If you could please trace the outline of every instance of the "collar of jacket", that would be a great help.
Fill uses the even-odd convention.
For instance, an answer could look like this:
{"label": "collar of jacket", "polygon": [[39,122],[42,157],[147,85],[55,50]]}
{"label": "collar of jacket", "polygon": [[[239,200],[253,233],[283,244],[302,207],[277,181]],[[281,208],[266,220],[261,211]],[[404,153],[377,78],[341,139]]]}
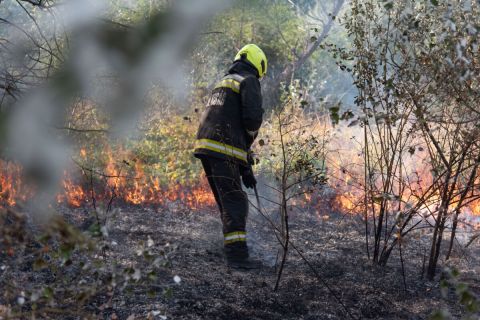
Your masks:
{"label": "collar of jacket", "polygon": [[252,75],[258,78],[258,71],[253,67],[247,63],[243,61],[239,60],[241,61],[235,61],[230,67],[228,71],[228,74],[239,74],[244,76],[251,75]]}

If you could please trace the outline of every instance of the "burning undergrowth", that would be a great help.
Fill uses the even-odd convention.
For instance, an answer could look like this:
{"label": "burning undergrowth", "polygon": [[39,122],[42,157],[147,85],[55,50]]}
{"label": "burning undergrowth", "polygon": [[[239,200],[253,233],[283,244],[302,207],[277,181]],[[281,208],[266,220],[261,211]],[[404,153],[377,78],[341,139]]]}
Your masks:
{"label": "burning undergrowth", "polygon": [[[190,209],[198,209],[214,206],[214,199],[209,189],[206,178],[202,176],[194,183],[188,184],[177,182],[166,184],[162,182],[160,177],[145,174],[145,165],[138,160],[131,161],[123,160],[117,163],[112,160],[104,169],[96,168],[78,167],[64,172],[61,189],[56,198],[57,204],[65,204],[73,208],[91,204],[95,202],[114,201],[119,204],[149,206],[165,206],[171,203],[176,203]],[[3,206],[14,207],[18,204],[25,203],[35,195],[35,187],[27,184],[21,166],[15,162],[0,160],[0,169],[2,173],[0,180],[0,201]]]}
{"label": "burning undergrowth", "polygon": [[[160,119],[152,119],[138,137],[115,142],[103,135],[89,135],[84,133],[80,138],[75,136],[77,143],[77,152],[72,158],[72,164],[65,172],[55,199],[57,203],[75,207],[94,205],[98,202],[137,206],[167,206],[174,204],[188,209],[215,208],[215,202],[199,162],[192,157],[198,111],[187,116],[173,115]],[[343,125],[333,126],[327,117],[311,116],[300,108],[293,108],[287,112],[289,125],[303,129],[294,131],[283,141],[291,154],[287,164],[290,171],[296,173],[289,178],[295,185],[289,196],[291,207],[315,213],[319,216],[327,216],[333,210],[357,215],[365,213],[365,182],[363,170],[364,161],[360,128]],[[403,210],[428,194],[428,198],[419,209],[420,214],[434,212],[439,200],[439,194],[432,191],[434,173],[429,166],[428,153],[420,146],[403,157],[404,167],[402,181],[408,181],[408,188],[403,187],[401,197],[398,189],[395,194],[372,194],[373,202],[368,202],[369,211],[386,198],[391,202],[392,211],[395,206]],[[273,113],[266,121],[255,147],[258,160],[255,170],[266,190],[276,190],[281,179],[279,171],[283,165],[281,146],[275,117]],[[0,203],[7,208],[32,199],[36,193],[35,187],[28,184],[21,166],[13,161],[0,160]],[[464,222],[477,224],[476,218],[480,213],[480,201],[473,195],[463,209],[465,213]],[[280,198],[277,192],[268,192],[266,202],[275,203]],[[86,124],[74,122],[73,126],[82,127]],[[90,105],[86,110],[93,112]]]}
{"label": "burning undergrowth", "polygon": [[[213,206],[215,201],[209,190],[206,179],[201,173],[199,164],[194,161],[191,152],[194,142],[192,138],[194,130],[181,116],[173,116],[166,120],[160,121],[134,138],[115,141],[107,136],[107,129],[97,134],[91,134],[79,131],[63,133],[62,136],[69,138],[76,146],[77,150],[73,156],[70,167],[66,168],[55,199],[57,203],[65,204],[73,208],[103,202],[124,205],[151,206],[166,206],[173,203],[186,208],[195,209]],[[20,164],[13,161],[0,160],[0,204],[10,208],[20,203],[24,203],[34,197],[36,193],[35,187],[28,183]],[[83,104],[81,121],[72,122],[71,126],[83,127],[94,120],[103,121],[90,104]]]}
{"label": "burning undergrowth", "polygon": [[110,199],[125,204],[147,206],[164,206],[170,203],[179,203],[190,209],[196,209],[208,207],[214,205],[214,200],[209,191],[205,177],[199,177],[198,181],[189,183],[176,181],[166,181],[160,176],[146,172],[147,166],[141,160],[125,157],[122,161],[115,162],[109,153],[108,157],[109,161],[103,170],[87,167],[80,165],[81,169],[76,171],[80,173],[82,178],[72,179],[66,170],[63,182],[64,191],[57,196],[57,202],[66,203],[73,207],[78,207],[87,202],[98,200],[104,201]]}

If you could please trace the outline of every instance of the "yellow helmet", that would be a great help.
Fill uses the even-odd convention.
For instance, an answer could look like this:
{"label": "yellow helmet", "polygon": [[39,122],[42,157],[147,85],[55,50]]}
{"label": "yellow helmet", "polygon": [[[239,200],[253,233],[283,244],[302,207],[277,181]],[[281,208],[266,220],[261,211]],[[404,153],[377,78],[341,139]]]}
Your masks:
{"label": "yellow helmet", "polygon": [[239,51],[235,57],[234,61],[242,60],[242,58],[248,62],[258,70],[259,78],[261,78],[266,74],[267,70],[267,60],[266,56],[262,50],[258,46],[254,44],[248,44]]}

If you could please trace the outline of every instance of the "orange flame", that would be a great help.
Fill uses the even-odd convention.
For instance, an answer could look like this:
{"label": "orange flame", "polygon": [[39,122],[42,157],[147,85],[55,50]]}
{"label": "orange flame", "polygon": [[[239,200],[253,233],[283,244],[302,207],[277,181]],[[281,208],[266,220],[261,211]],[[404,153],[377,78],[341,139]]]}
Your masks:
{"label": "orange flame", "polygon": [[[100,200],[109,198],[114,194],[125,203],[135,205],[144,205],[163,206],[171,203],[175,203],[186,208],[195,209],[215,206],[215,201],[205,176],[193,183],[189,182],[166,181],[165,177],[150,173],[150,168],[146,166],[139,159],[131,160],[132,156],[121,149],[114,152],[107,147],[104,155],[105,165],[103,169],[96,170],[103,173],[103,178],[96,177],[97,185],[103,181],[105,188],[103,197],[99,193],[95,195]],[[329,159],[327,167],[329,171],[329,188],[335,190],[332,201],[326,204],[344,212],[362,213],[363,190],[359,184],[355,182],[358,177],[362,177],[362,172],[353,172],[363,169],[362,157],[355,151],[356,147],[345,142],[346,133],[343,138],[339,137],[338,145],[344,148]],[[0,160],[0,204],[8,206],[14,206],[20,201],[28,200],[33,194],[22,182],[22,169],[20,165],[10,162]],[[81,177],[73,177],[71,172],[65,171],[62,183],[63,190],[57,197],[58,203],[65,203],[73,207],[79,207],[86,204],[90,193],[91,181],[82,181]],[[418,176],[409,192],[405,192],[401,199],[408,203],[408,197],[414,198],[432,183],[432,175],[428,168],[420,165],[418,159],[405,164],[407,168]],[[317,190],[310,193],[306,193],[301,201],[319,212],[327,213],[331,211],[331,207],[321,210],[319,203],[326,197]],[[469,211],[475,216],[480,216],[480,199],[468,205]],[[88,150],[81,148],[78,154],[81,161],[88,163]],[[169,163],[170,169],[174,170],[174,163]],[[128,159],[120,162],[116,159]]]}
{"label": "orange flame", "polygon": [[66,202],[70,205],[74,207],[79,207],[85,201],[86,197],[86,193],[80,185],[76,185],[72,180],[66,171],[64,171],[64,179],[62,183],[64,188],[64,192],[58,195],[57,196],[57,202],[61,203]]}
{"label": "orange flame", "polygon": [[472,204],[470,204],[470,207],[474,216],[480,216],[480,200],[475,200],[477,201],[472,202]]}
{"label": "orange flame", "polygon": [[[99,193],[94,195],[100,200],[110,198],[113,193],[125,203],[136,205],[164,205],[174,202],[182,207],[193,209],[210,207],[215,205],[215,200],[211,192],[205,177],[198,182],[191,185],[184,185],[177,183],[162,183],[160,177],[146,175],[143,163],[139,161],[115,161],[112,150],[106,149],[106,164],[103,173],[106,189],[103,195]],[[0,205],[13,207],[20,202],[28,200],[34,195],[24,184],[22,178],[22,167],[16,163],[0,160]],[[57,203],[65,203],[73,207],[80,207],[88,201],[92,181],[87,181],[81,177],[73,178],[71,172],[64,170],[64,177],[61,184],[62,190],[56,197]],[[82,160],[86,160],[88,156],[86,149],[80,149],[79,154]],[[115,157],[128,158],[126,153],[120,150]]]}
{"label": "orange flame", "polygon": [[7,161],[0,160],[0,205],[12,206],[16,205],[18,201],[24,201],[30,196],[31,192],[30,188],[25,187],[22,181],[22,167],[15,163]]}
{"label": "orange flame", "polygon": [[[167,187],[162,184],[159,176],[148,176],[145,172],[145,167],[142,161],[136,159],[132,161],[128,160],[120,161],[116,161],[111,150],[107,148],[106,155],[106,164],[104,173],[107,189],[105,197],[110,197],[114,192],[123,202],[134,205],[166,205],[167,203],[177,202],[184,205],[186,208],[195,209],[205,207],[210,207],[215,205],[215,200],[206,181],[205,176],[199,182],[189,186],[182,185],[178,183],[169,183]],[[65,202],[74,207],[80,207],[85,201],[87,193],[82,185],[74,183],[72,179],[65,172],[65,177],[63,182],[64,192],[57,197],[58,202]],[[125,158],[130,158],[126,152],[120,150],[116,153],[116,157]],[[86,159],[87,156],[86,151],[82,149],[79,154]]]}

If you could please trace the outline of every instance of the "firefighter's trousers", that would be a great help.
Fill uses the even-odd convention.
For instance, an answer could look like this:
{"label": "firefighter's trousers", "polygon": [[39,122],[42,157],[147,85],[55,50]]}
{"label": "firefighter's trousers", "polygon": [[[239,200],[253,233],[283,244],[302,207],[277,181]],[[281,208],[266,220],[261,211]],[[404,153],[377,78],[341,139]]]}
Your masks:
{"label": "firefighter's trousers", "polygon": [[203,157],[201,161],[216,201],[220,210],[223,227],[225,253],[228,259],[244,259],[248,258],[248,249],[246,239],[246,222],[248,211],[248,198],[245,192],[242,190],[239,164],[226,160],[210,157]]}

